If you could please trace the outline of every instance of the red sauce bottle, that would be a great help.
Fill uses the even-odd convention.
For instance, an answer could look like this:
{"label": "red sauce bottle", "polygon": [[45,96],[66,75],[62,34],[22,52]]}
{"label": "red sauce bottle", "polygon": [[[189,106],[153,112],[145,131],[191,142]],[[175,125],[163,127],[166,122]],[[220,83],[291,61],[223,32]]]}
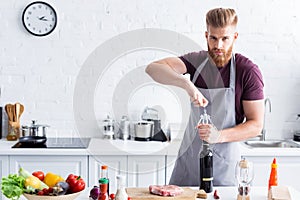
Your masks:
{"label": "red sauce bottle", "polygon": [[276,158],[274,158],[272,163],[271,166],[271,171],[269,181],[268,189],[270,190],[271,186],[276,186],[278,185],[277,174],[277,167]]}
{"label": "red sauce bottle", "polygon": [[104,178],[100,178],[102,179],[99,179],[99,187],[100,193],[98,197],[98,200],[109,200],[109,196],[107,192],[108,188],[108,180]]}

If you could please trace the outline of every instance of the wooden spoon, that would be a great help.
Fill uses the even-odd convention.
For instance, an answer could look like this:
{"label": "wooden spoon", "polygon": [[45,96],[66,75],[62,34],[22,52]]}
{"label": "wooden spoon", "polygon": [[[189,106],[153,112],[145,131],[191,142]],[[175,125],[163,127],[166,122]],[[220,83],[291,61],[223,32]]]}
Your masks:
{"label": "wooden spoon", "polygon": [[18,103],[16,103],[15,106],[16,120],[17,121],[19,121],[22,114],[24,110],[24,106],[22,104]]}
{"label": "wooden spoon", "polygon": [[14,106],[14,108],[15,118],[18,123],[19,120],[20,107],[20,103],[16,103]]}
{"label": "wooden spoon", "polygon": [[14,105],[10,104],[6,104],[5,106],[5,110],[8,116],[8,120],[10,121],[14,121]]}
{"label": "wooden spoon", "polygon": [[19,119],[24,111],[24,105],[20,104],[20,108],[19,117]]}

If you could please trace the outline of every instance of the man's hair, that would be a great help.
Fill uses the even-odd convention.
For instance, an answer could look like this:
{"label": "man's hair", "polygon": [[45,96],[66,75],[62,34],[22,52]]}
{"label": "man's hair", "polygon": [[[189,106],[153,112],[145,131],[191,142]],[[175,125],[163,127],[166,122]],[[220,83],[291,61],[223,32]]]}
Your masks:
{"label": "man's hair", "polygon": [[209,25],[210,26],[217,28],[223,28],[229,25],[236,26],[238,21],[238,18],[234,9],[228,8],[216,8],[207,12],[206,17],[206,21],[207,29]]}

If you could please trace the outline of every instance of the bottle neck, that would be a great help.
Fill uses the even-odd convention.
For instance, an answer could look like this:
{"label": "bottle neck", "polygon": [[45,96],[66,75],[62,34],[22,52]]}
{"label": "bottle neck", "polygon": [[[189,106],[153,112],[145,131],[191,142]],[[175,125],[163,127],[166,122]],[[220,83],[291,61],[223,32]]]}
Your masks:
{"label": "bottle neck", "polygon": [[203,145],[201,146],[203,146],[203,150],[207,150],[211,148],[210,147],[209,143],[208,143],[205,141],[203,141]]}
{"label": "bottle neck", "polygon": [[108,170],[106,169],[102,169],[101,172],[101,178],[108,178]]}

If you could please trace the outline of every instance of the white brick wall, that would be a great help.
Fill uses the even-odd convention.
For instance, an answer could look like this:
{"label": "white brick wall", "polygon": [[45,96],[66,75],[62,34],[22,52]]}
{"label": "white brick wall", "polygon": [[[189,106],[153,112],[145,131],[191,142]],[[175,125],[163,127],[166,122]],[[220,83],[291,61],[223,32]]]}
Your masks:
{"label": "white brick wall", "polygon": [[[232,7],[236,9],[240,18],[239,27],[239,37],[235,50],[246,55],[259,65],[264,75],[266,96],[271,98],[272,104],[272,112],[267,114],[266,126],[267,130],[267,138],[276,138],[291,137],[291,133],[300,129],[300,121],[296,121],[296,116],[300,111],[300,104],[298,100],[300,96],[300,62],[299,49],[300,2],[295,0],[285,1],[276,0],[230,1],[216,1],[206,0],[202,1],[182,0],[149,0],[136,1],[128,0],[66,0],[62,1],[48,0],[57,10],[59,19],[57,28],[51,35],[41,38],[35,37],[26,32],[21,23],[21,17],[24,7],[32,1],[10,0],[12,1],[0,1],[0,84],[2,91],[0,102],[2,106],[7,103],[22,102],[25,106],[25,111],[21,119],[22,124],[29,124],[31,119],[37,119],[40,123],[52,125],[48,132],[50,136],[77,135],[77,129],[74,121],[73,104],[74,89],[77,76],[84,63],[96,48],[111,38],[127,31],[143,28],[159,28],[175,31],[189,37],[205,48],[204,29],[205,29],[204,18],[207,10],[214,7]],[[99,82],[98,89],[95,95],[95,115],[100,122],[111,110],[111,99],[114,88],[126,74],[138,67],[145,66],[148,62],[170,54],[160,51],[141,51],[136,54],[121,57],[111,65],[118,72],[114,77],[108,78],[104,85]],[[146,98],[138,101],[136,109],[133,104],[129,106],[133,115],[137,115],[145,104],[157,104]],[[79,133],[83,135],[95,136],[100,135],[95,127],[88,127],[86,133]],[[177,123],[179,119],[173,117],[180,111],[176,111],[167,119]],[[179,107],[173,98],[170,109]],[[105,98],[97,99],[98,92],[106,94]],[[157,95],[153,90],[152,96]],[[146,94],[150,94],[147,89]]]}

